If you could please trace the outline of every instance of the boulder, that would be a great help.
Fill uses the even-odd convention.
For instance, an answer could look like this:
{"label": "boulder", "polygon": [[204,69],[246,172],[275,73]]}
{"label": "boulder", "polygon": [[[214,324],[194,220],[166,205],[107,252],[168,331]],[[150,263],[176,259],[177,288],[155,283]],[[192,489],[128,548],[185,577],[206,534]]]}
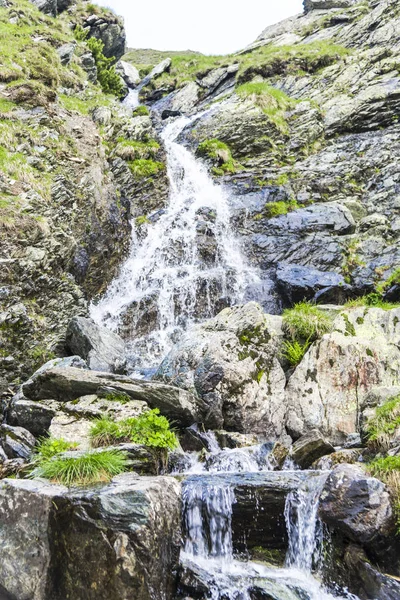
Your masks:
{"label": "boulder", "polygon": [[126,44],[126,33],[124,27],[123,20],[119,17],[110,11],[104,11],[99,15],[93,14],[89,16],[84,20],[82,25],[88,32],[88,37],[94,37],[101,40],[104,44],[103,53],[108,58],[113,58],[117,61],[125,54]]}
{"label": "boulder", "polygon": [[52,420],[56,414],[56,410],[54,406],[48,405],[26,399],[20,392],[12,399],[7,417],[7,422],[11,425],[24,428],[36,437],[45,436],[49,430]]}
{"label": "boulder", "polygon": [[97,325],[90,319],[82,317],[74,317],[69,323],[66,334],[66,347],[72,354],[81,356],[87,363],[90,369],[99,371],[120,373],[124,371],[125,363],[125,343],[117,334]]}
{"label": "boulder", "polygon": [[162,414],[173,420],[181,426],[189,426],[196,422],[201,420],[201,401],[188,391],[160,383],[141,380],[135,380],[128,377],[74,368],[53,368],[42,373],[22,386],[23,393],[28,399],[35,400],[53,399],[66,402],[88,395],[98,395],[106,391],[123,393],[133,399],[147,403],[152,408],[159,408]]}
{"label": "boulder", "polygon": [[385,485],[377,479],[369,476],[358,466],[345,464],[336,466],[329,475],[320,497],[319,510],[320,517],[327,525],[347,538],[366,547],[376,554],[395,531],[395,522],[389,494]]}
{"label": "boulder", "polygon": [[325,439],[317,429],[314,429],[299,438],[293,445],[290,452],[290,456],[302,469],[306,469],[310,467],[312,463],[322,457],[335,451],[334,447]]}
{"label": "boulder", "polygon": [[260,434],[265,438],[275,439],[283,433],[285,407],[284,402],[285,375],[277,357],[282,339],[281,318],[264,314],[260,306],[255,303],[249,303],[245,305],[225,309],[214,318],[189,330],[161,364],[155,375],[155,379],[172,383],[195,394],[202,402],[205,409],[203,416],[206,427],[213,429],[221,428],[242,433]]}
{"label": "boulder", "polygon": [[37,480],[6,480],[0,484],[0,545],[2,549],[2,559],[0,565],[0,588],[16,599],[31,598],[35,600],[64,600],[68,598],[86,598],[90,600],[108,600],[112,598],[131,598],[135,600],[151,600],[155,597],[168,598],[174,595],[174,574],[178,566],[180,539],[180,485],[175,479],[167,477],[140,477],[126,473],[116,478],[108,485],[91,489],[78,489],[71,491],[62,486],[53,485]]}
{"label": "boulder", "polygon": [[349,464],[354,464],[359,463],[363,461],[364,448],[354,448],[350,449],[343,449],[324,456],[312,464],[312,468],[319,470],[332,470],[336,465],[344,463]]}
{"label": "boulder", "polygon": [[138,83],[140,83],[141,79],[139,72],[137,68],[131,64],[120,59],[116,66],[116,70],[119,75],[123,78],[126,84],[130,88],[135,88]]}
{"label": "boulder", "polygon": [[287,413],[286,422],[287,428],[292,437],[296,438],[317,427],[328,441],[336,445],[345,442],[349,433],[357,433],[361,399],[375,386],[393,386],[399,382],[400,352],[398,345],[400,333],[400,309],[386,311],[374,308],[357,308],[343,311],[336,318],[333,325],[334,331],[323,336],[321,340],[313,344],[289,380],[286,392]]}
{"label": "boulder", "polygon": [[0,426],[0,444],[4,452],[9,459],[23,459],[27,461],[30,459],[36,442],[35,437],[27,430],[21,427],[14,427],[4,424]]}
{"label": "boulder", "polygon": [[70,63],[75,51],[76,45],[76,43],[67,43],[60,46],[57,50],[57,52],[60,58],[60,60],[63,65],[67,65]]}
{"label": "boulder", "polygon": [[112,112],[110,108],[103,106],[99,106],[94,109],[92,113],[92,118],[94,122],[100,125],[109,125],[111,121],[112,116]]}

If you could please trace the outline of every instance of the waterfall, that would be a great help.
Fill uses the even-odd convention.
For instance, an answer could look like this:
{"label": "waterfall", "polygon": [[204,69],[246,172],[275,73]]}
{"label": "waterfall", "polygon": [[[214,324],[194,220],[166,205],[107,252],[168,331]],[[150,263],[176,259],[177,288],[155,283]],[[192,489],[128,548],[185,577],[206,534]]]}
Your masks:
{"label": "waterfall", "polygon": [[170,191],[169,203],[165,210],[150,216],[146,235],[141,238],[134,222],[130,254],[119,274],[98,304],[91,305],[91,316],[97,323],[117,332],[124,318],[130,318],[130,329],[134,334],[139,318],[148,307],[154,317],[154,323],[151,331],[134,340],[131,346],[132,364],[135,369],[157,365],[188,325],[216,315],[222,299],[232,304],[242,302],[246,281],[257,278],[244,263],[239,243],[232,230],[231,225],[229,196],[224,187],[213,182],[204,165],[176,140],[183,129],[195,118],[182,117],[168,124],[163,130],[162,137],[166,148]]}
{"label": "waterfall", "polygon": [[289,545],[286,562],[289,567],[295,567],[310,572],[317,557],[316,555],[322,546],[322,526],[318,519],[318,510],[319,498],[328,475],[325,473],[315,477],[307,479],[299,489],[291,492],[287,497],[285,511],[285,517],[288,533]]}

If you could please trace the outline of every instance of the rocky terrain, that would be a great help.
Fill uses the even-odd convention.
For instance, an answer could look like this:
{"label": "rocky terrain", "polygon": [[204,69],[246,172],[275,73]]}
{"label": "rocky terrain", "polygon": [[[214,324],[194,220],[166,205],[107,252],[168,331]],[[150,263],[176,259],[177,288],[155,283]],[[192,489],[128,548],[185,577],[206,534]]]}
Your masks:
{"label": "rocky terrain", "polygon": [[[395,0],[304,0],[304,13],[267,28],[252,45],[232,56],[127,51],[123,21],[110,11],[81,0],[0,0],[0,227],[1,231],[0,354],[0,598],[7,600],[177,600],[235,599],[226,590],[213,595],[218,577],[186,559],[191,540],[190,494],[202,493],[198,513],[218,523],[229,515],[229,557],[281,569],[294,567],[326,588],[308,591],[297,583],[283,589],[269,573],[256,577],[243,598],[289,600],[346,597],[347,590],[361,600],[394,600],[400,597],[400,168],[400,8]],[[249,269],[257,269],[258,279],[247,287],[238,306],[218,288],[203,294],[186,330],[144,378],[132,374],[131,355],[159,325],[154,297],[128,306],[114,331],[91,319],[90,304],[109,290],[129,253],[166,214],[173,180],[167,170],[168,149],[162,132],[180,116],[189,116],[177,139],[230,195],[231,224]],[[298,520],[304,507],[299,490],[315,493],[313,518],[319,559],[294,550],[290,504],[295,497]],[[203,209],[195,213],[196,242],[201,264],[214,265],[218,251],[214,211]],[[208,476],[217,472],[226,477],[224,492]],[[169,252],[177,262],[184,252],[176,240]],[[190,477],[206,474],[204,493]],[[212,306],[212,318],[203,319],[203,305]],[[198,546],[203,525],[195,522]],[[212,524],[206,541],[212,545]]]}

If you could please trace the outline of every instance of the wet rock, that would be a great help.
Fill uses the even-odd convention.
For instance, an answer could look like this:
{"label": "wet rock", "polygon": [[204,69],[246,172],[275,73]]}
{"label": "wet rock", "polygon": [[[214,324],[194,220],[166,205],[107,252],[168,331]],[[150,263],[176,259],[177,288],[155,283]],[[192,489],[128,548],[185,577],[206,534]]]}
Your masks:
{"label": "wet rock", "polygon": [[317,427],[328,441],[334,444],[341,444],[346,441],[348,434],[357,433],[360,401],[375,386],[392,386],[398,384],[398,371],[400,367],[400,352],[396,341],[400,332],[399,309],[387,311],[374,308],[359,308],[341,312],[336,318],[333,325],[334,330],[331,334],[327,334],[310,348],[290,379],[286,390],[287,406],[287,430],[295,438]]}
{"label": "wet rock", "polygon": [[67,348],[72,354],[81,356],[87,363],[90,369],[99,371],[120,373],[124,371],[125,363],[125,343],[117,334],[97,325],[90,319],[80,317],[76,317],[69,322],[66,334],[66,344]]}
{"label": "wet rock", "polygon": [[293,445],[290,452],[291,458],[303,469],[309,468],[313,462],[326,455],[334,452],[334,448],[321,434],[319,430],[314,429],[299,438]]}
{"label": "wet rock", "polygon": [[270,464],[272,465],[274,469],[278,470],[282,469],[283,465],[284,465],[285,461],[289,454],[289,449],[283,444],[279,442],[276,442],[271,452],[269,459]]}
{"label": "wet rock", "polygon": [[344,288],[347,288],[343,276],[333,272],[328,272],[322,271],[309,267],[284,263],[279,263],[276,273],[277,284],[286,306],[292,306],[296,303],[305,300],[310,300],[319,294],[329,291],[332,297],[332,304],[340,304],[339,300],[345,298]]}
{"label": "wet rock", "polygon": [[394,519],[389,494],[384,484],[379,480],[369,476],[358,466],[343,464],[335,467],[329,476],[320,497],[319,514],[325,523],[351,540],[364,546],[377,554],[384,544],[388,545],[388,540],[394,532]]}
{"label": "wet rock", "polygon": [[344,560],[345,564],[348,569],[349,585],[352,592],[356,594],[361,598],[379,598],[379,600],[397,600],[400,596],[400,582],[394,578],[384,574],[374,567],[368,559],[364,551],[359,547],[353,544],[348,547],[346,551]]}
{"label": "wet rock", "polygon": [[152,600],[155,589],[160,597],[171,597],[174,590],[174,573],[178,565],[180,538],[180,485],[175,479],[166,477],[145,478],[127,474],[116,478],[108,485],[91,489],[79,489],[69,492],[67,488],[38,481],[5,481],[0,486],[0,538],[2,550],[2,559],[0,567],[0,587],[16,598],[34,598],[38,600],[57,600],[86,597],[90,600],[108,600],[114,597],[132,597],[132,589],[137,599]]}
{"label": "wet rock", "polygon": [[243,433],[261,434],[266,438],[274,439],[283,433],[284,398],[285,376],[277,357],[282,339],[281,318],[264,314],[259,305],[254,302],[247,305],[224,309],[218,316],[190,330],[161,364],[154,378],[167,382],[172,382],[182,388],[192,391],[203,403],[202,419],[207,428],[216,429],[222,428]]}
{"label": "wet rock", "polygon": [[313,463],[312,467],[319,470],[329,470],[333,469],[336,465],[345,463],[348,464],[354,464],[362,462],[362,458],[364,453],[365,453],[365,449],[361,448],[354,448],[350,449],[343,449],[332,453],[321,458],[314,463]]}
{"label": "wet rock", "polygon": [[32,454],[36,441],[35,437],[27,430],[21,427],[13,427],[6,424],[0,425],[0,443],[6,455],[9,459],[20,459],[29,460]]}
{"label": "wet rock", "polygon": [[228,449],[241,448],[255,446],[260,442],[257,436],[253,434],[243,434],[235,432],[231,432],[220,430],[214,431],[214,433],[218,443],[221,448],[230,448]]}
{"label": "wet rock", "polygon": [[32,381],[25,383],[22,387],[24,395],[31,400],[53,399],[65,402],[79,398],[86,395],[98,394],[105,390],[123,393],[133,399],[145,402],[152,408],[159,408],[162,414],[175,421],[182,426],[189,426],[200,420],[200,401],[188,391],[160,383],[140,380],[133,380],[128,377],[73,368],[52,368],[38,375]]}

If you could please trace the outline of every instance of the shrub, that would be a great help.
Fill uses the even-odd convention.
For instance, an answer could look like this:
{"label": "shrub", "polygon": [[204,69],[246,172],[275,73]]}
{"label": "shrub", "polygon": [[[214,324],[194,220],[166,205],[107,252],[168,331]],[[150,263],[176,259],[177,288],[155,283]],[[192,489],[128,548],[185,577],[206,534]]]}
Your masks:
{"label": "shrub", "polygon": [[146,412],[137,417],[129,418],[116,422],[107,417],[104,417],[95,421],[91,428],[90,433],[91,442],[94,447],[108,446],[116,443],[131,442],[145,445],[152,448],[165,448],[172,449],[176,448],[178,444],[178,440],[175,433],[171,431],[169,422],[165,417],[160,415],[158,409],[154,409]]}
{"label": "shrub", "polygon": [[380,283],[377,287],[377,292],[381,294],[383,293],[389,288],[393,285],[400,284],[400,267],[395,269],[392,273],[385,281]]}
{"label": "shrub", "polygon": [[52,482],[59,483],[69,486],[76,485],[85,485],[100,482],[107,482],[113,477],[127,470],[129,465],[129,461],[126,453],[113,450],[112,451],[94,452],[89,452],[82,455],[65,457],[61,456],[56,456],[50,459],[43,460],[31,473],[31,477],[42,477],[51,480]]}
{"label": "shrub", "polygon": [[133,111],[132,115],[135,116],[149,116],[150,114],[150,112],[147,106],[141,105],[136,108]]}
{"label": "shrub", "polygon": [[92,37],[86,42],[93,55],[96,64],[98,80],[104,93],[108,94],[113,94],[120,98],[123,96],[124,86],[120,77],[116,72],[115,68],[113,65],[114,59],[105,57],[103,53],[104,45],[102,41]]}
{"label": "shrub", "polygon": [[374,417],[370,419],[367,425],[367,435],[370,445],[378,451],[387,451],[390,447],[390,442],[393,435],[400,426],[400,395],[390,399],[381,406],[376,408]]}
{"label": "shrub", "polygon": [[285,341],[283,344],[282,356],[293,366],[297,366],[301,361],[310,346],[310,342],[308,340],[303,344],[295,340],[293,341]]}
{"label": "shrub", "polygon": [[332,329],[332,318],[317,307],[307,302],[300,302],[291,309],[286,309],[283,314],[283,322],[286,330],[293,340],[302,341],[300,340],[313,342]]}

